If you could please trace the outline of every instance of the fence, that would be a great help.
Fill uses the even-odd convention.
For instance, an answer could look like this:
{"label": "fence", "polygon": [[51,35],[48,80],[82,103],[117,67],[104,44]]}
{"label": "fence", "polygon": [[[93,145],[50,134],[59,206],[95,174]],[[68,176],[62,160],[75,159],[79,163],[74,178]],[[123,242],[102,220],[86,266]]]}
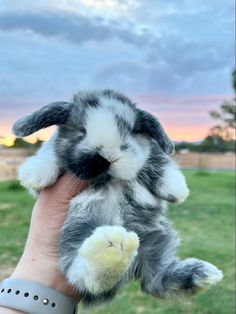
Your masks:
{"label": "fence", "polygon": [[[235,154],[232,153],[222,154],[198,153],[186,152],[181,153],[177,153],[173,156],[182,169],[187,169],[191,168],[198,169],[205,169],[228,170],[235,170]],[[30,150],[20,149],[12,149],[0,148],[0,179],[1,181],[13,179],[16,179],[19,166],[22,164],[26,157],[32,154],[34,152]]]}
{"label": "fence", "polygon": [[235,170],[235,154],[231,153],[198,153],[189,152],[185,153],[176,153],[174,156],[175,159],[180,166],[181,167],[185,169],[192,168],[200,169],[219,170]]}

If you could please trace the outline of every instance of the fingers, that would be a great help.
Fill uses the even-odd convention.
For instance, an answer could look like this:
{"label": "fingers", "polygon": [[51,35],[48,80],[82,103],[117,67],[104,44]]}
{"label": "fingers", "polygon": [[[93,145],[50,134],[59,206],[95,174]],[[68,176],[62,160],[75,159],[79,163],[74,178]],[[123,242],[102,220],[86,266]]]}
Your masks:
{"label": "fingers", "polygon": [[58,199],[70,200],[72,198],[87,187],[88,185],[88,181],[83,181],[79,179],[74,175],[70,173],[66,173],[61,176],[53,186],[45,188],[43,191],[44,192],[52,194],[50,195],[57,198]]}
{"label": "fingers", "polygon": [[57,240],[59,232],[62,226],[65,219],[71,198],[80,193],[84,189],[88,186],[88,182],[79,180],[73,174],[66,173],[58,179],[55,184],[42,190],[34,207],[31,219],[31,225],[30,232],[31,238],[35,238],[40,239],[41,243],[47,243],[43,246],[53,247],[54,251],[58,250],[57,249]]}
{"label": "fingers", "polygon": [[88,185],[88,181],[81,180],[79,179],[74,175],[70,173],[65,173],[64,175],[59,178],[54,187],[58,192],[63,194],[65,198],[70,199],[86,188]]}

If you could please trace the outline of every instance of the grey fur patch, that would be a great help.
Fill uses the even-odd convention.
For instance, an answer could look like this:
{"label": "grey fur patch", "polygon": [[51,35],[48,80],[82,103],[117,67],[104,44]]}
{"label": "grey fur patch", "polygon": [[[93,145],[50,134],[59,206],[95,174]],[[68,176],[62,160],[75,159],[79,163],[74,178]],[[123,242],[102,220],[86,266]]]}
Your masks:
{"label": "grey fur patch", "polygon": [[147,134],[152,138],[157,141],[164,152],[168,154],[172,154],[174,150],[174,145],[173,143],[167,135],[160,123],[156,118],[149,113],[138,109],[137,112],[137,116],[135,125],[133,131],[138,133]]}
{"label": "grey fur patch", "polygon": [[59,245],[60,251],[61,261],[60,266],[61,270],[66,274],[73,261],[76,256],[78,248],[82,245],[83,241],[92,234],[93,231],[100,225],[99,220],[94,219],[90,218],[91,219],[80,218],[74,219],[75,217],[69,215],[66,220],[63,228],[61,233],[60,242],[60,247]]}
{"label": "grey fur patch", "polygon": [[137,178],[138,182],[139,182],[147,188],[149,192],[150,192],[154,195],[158,195],[158,187],[161,187],[165,166],[168,164],[169,160],[168,156],[166,155],[154,140],[152,140],[151,143],[151,149],[150,154],[144,166],[138,174]]}
{"label": "grey fur patch", "polygon": [[130,134],[132,130],[132,126],[123,118],[117,115],[115,115],[115,119],[117,123],[118,130],[121,136],[122,137],[123,137],[128,134]]}
{"label": "grey fur patch", "polygon": [[99,97],[98,92],[88,92],[84,91],[86,92],[80,92],[74,95],[73,98],[73,103],[78,104],[80,105],[78,106],[86,107],[88,106],[96,108],[100,105]]}
{"label": "grey fur patch", "polygon": [[106,90],[101,91],[101,95],[102,95],[112,100],[113,99],[117,100],[122,103],[127,105],[133,109],[135,108],[135,104],[127,97],[124,95],[120,93],[110,89],[106,89]]}
{"label": "grey fur patch", "polygon": [[37,111],[28,116],[22,118],[15,122],[13,126],[13,133],[17,136],[22,137],[27,136],[41,129],[55,124],[58,125],[65,123],[69,117],[71,104],[66,102],[55,102],[43,107]]}

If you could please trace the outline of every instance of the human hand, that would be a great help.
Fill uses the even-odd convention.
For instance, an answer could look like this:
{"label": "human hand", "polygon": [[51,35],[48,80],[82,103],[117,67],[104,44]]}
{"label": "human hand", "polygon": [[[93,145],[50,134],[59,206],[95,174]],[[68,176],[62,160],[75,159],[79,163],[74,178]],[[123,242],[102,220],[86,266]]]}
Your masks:
{"label": "human hand", "polygon": [[74,292],[72,288],[67,282],[63,275],[58,271],[58,252],[60,231],[66,216],[70,200],[73,197],[86,187],[88,183],[84,181],[80,181],[71,174],[64,174],[53,186],[45,188],[41,191],[32,213],[30,228],[24,251],[22,256],[16,268],[11,276],[13,278],[17,278],[26,279],[38,282],[55,289],[79,301],[80,300],[80,296]]}

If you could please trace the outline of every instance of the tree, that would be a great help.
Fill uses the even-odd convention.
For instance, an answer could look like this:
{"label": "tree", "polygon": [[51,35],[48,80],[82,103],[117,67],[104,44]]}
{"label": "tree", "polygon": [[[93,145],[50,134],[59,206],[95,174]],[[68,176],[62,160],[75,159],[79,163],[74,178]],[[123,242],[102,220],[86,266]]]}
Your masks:
{"label": "tree", "polygon": [[201,152],[229,152],[229,151],[233,152],[235,147],[235,141],[233,140],[225,140],[220,136],[217,134],[213,135],[209,135],[207,136],[199,147]]}
{"label": "tree", "polygon": [[23,139],[21,138],[16,138],[13,145],[12,144],[12,148],[31,148],[31,144]]}
{"label": "tree", "polygon": [[[231,101],[226,101],[220,106],[220,110],[218,111],[211,111],[210,114],[215,120],[220,120],[221,124],[214,126],[210,131],[210,136],[215,137],[219,137],[226,141],[231,141],[235,139],[235,133],[236,123],[235,118],[236,120],[236,115],[235,98]],[[236,93],[236,70],[234,70],[232,74],[232,84],[235,95]]]}
{"label": "tree", "polygon": [[235,69],[232,74],[232,82],[233,88],[236,94],[236,69]]}
{"label": "tree", "polygon": [[30,143],[21,138],[17,137],[18,138],[15,138],[14,144],[9,148],[17,148],[28,149],[32,149],[34,150],[39,148],[43,142],[44,141],[42,141],[38,139],[37,140],[35,143]]}

